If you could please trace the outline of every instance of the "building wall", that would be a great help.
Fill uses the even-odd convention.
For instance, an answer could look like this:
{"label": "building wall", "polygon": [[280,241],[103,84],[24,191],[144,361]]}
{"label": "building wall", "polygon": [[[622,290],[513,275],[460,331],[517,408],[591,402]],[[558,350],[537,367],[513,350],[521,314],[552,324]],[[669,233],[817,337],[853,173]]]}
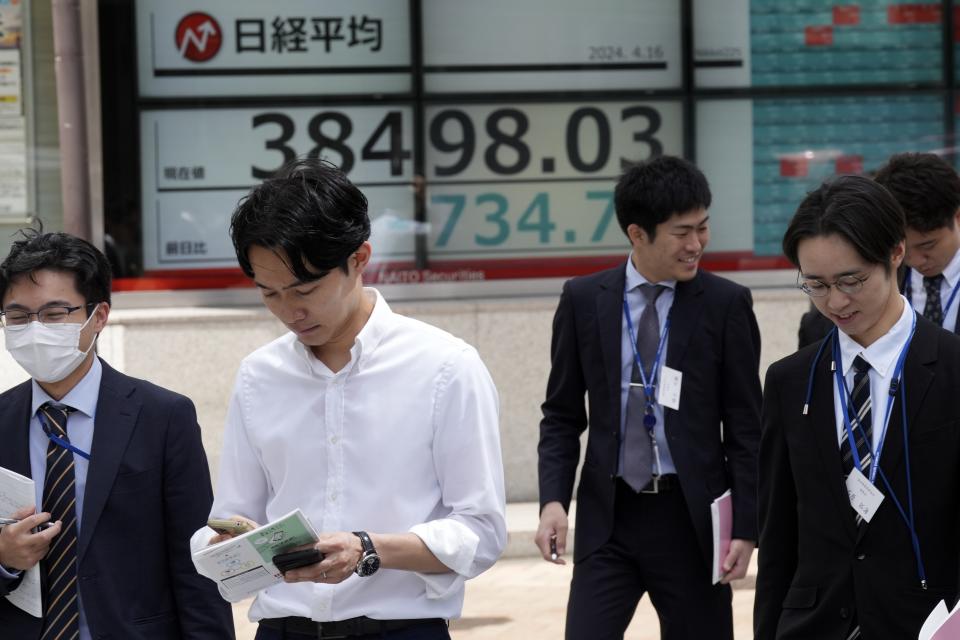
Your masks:
{"label": "building wall", "polygon": [[[162,309],[114,310],[99,345],[101,355],[115,367],[133,376],[145,378],[191,397],[197,406],[205,445],[214,473],[218,465],[228,398],[239,363],[246,354],[285,332],[281,324],[260,307],[238,309],[170,308]],[[537,500],[537,446],[540,409],[549,368],[549,349],[552,319],[557,302],[556,295],[537,298],[403,303],[390,304],[394,310],[446,329],[477,347],[501,394],[501,437],[509,502]],[[755,290],[755,310],[762,334],[761,377],[770,363],[792,352],[796,346],[796,330],[801,315],[807,308],[807,299],[793,290]],[[0,352],[0,390],[28,377],[4,351]]]}

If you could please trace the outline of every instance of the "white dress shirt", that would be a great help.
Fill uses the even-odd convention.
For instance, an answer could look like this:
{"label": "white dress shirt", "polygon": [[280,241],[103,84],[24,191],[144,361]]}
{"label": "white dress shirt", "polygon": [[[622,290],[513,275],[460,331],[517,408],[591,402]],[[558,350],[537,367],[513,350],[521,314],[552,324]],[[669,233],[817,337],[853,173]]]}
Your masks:
{"label": "white dress shirt", "polygon": [[[376,619],[455,618],[461,613],[465,581],[490,567],[502,553],[506,542],[504,481],[499,436],[498,396],[492,380],[475,348],[437,328],[392,312],[378,291],[365,288],[365,294],[376,296],[373,312],[354,342],[349,363],[335,374],[291,333],[255,351],[241,363],[230,404],[212,518],[240,514],[264,525],[299,507],[320,532],[364,530],[373,533],[414,532],[450,571],[441,575],[382,569],[369,578],[352,575],[340,584],[284,583],[260,591],[249,612],[251,620],[301,615],[318,621],[341,620],[363,615]],[[202,527],[190,541],[194,550],[205,547],[214,531]]]}
{"label": "white dress shirt", "polygon": [[[958,251],[944,269],[942,273],[944,278],[941,284],[940,296],[944,314],[942,326],[952,333],[957,324],[957,316],[960,305],[960,291],[948,309],[946,306],[952,292],[960,280],[960,251]],[[909,273],[910,283],[910,302],[916,310],[922,314],[926,303],[927,296],[922,274],[912,268]]]}
{"label": "white dress shirt", "polygon": [[[634,349],[626,321],[621,310],[621,357],[620,426],[621,442],[625,441],[626,417],[626,408],[635,356]],[[631,322],[636,332],[640,317],[647,303],[639,287],[643,284],[647,284],[648,280],[638,272],[629,257],[626,266],[625,290],[624,294],[631,317]],[[654,403],[653,408],[656,419],[654,434],[657,444],[660,466],[659,471],[655,459],[653,473],[672,474],[676,472],[665,431],[663,407],[658,403]],[[676,279],[649,284],[663,285],[667,288],[655,300],[659,323],[659,334],[661,338],[675,297]],[[665,343],[656,375],[659,384],[660,373],[667,360],[667,346]],[[621,446],[618,464],[618,474],[622,474],[624,447]],[[639,420],[631,428],[635,427],[646,430]],[[650,367],[652,363],[644,362],[644,367]]]}
{"label": "white dress shirt", "polygon": [[[90,369],[83,378],[58,402],[76,409],[67,419],[67,434],[71,445],[91,455],[95,418],[102,375],[102,365],[95,355]],[[50,440],[45,433],[37,415],[39,409],[45,402],[55,402],[34,379],[32,385],[31,416],[29,426],[29,451],[32,477],[35,482],[36,508],[38,512],[42,511],[42,500],[46,467],[46,456]],[[89,463],[87,459],[73,452],[76,502],[75,506],[77,535],[81,532],[85,489]],[[82,600],[78,591],[79,629],[79,640],[91,640]],[[18,573],[11,573],[0,566],[0,574],[9,579],[16,577]]]}
{"label": "white dress shirt", "polygon": [[[858,354],[870,364],[871,415],[872,437],[871,449],[876,453],[876,448],[884,430],[889,390],[898,358],[910,334],[915,311],[902,295],[904,303],[901,316],[889,331],[866,348],[863,347],[841,331],[838,332],[840,342],[841,370],[845,378],[848,390],[852,393],[855,373],[853,362]],[[838,436],[838,447],[847,436],[840,401],[840,391],[834,375],[834,402]],[[850,401],[848,396],[847,401],[848,406]]]}

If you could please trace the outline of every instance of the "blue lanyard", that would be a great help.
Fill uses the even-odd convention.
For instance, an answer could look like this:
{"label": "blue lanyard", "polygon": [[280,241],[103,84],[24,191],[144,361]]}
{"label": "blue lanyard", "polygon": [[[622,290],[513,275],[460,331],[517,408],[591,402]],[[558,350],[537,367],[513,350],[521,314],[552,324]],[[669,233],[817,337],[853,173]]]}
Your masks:
{"label": "blue lanyard", "polygon": [[65,440],[54,434],[42,413],[38,411],[37,416],[43,428],[43,430],[49,439],[62,448],[70,451],[84,458],[89,461],[91,458],[90,454],[81,450]]}
{"label": "blue lanyard", "polygon": [[[916,319],[917,314],[913,313],[910,333],[900,353],[892,376],[881,434],[872,457],[869,477],[870,483],[875,483],[877,472],[897,390],[901,380],[905,359],[915,331]],[[851,452],[857,468],[861,468],[861,461],[854,434],[855,427],[859,427],[866,441],[868,447],[872,448],[862,424],[857,420],[856,426],[851,423],[847,400],[850,396],[842,370],[839,343],[839,336],[835,336],[833,352],[835,367],[835,374],[841,405],[841,411],[848,440],[851,447]]]}
{"label": "blue lanyard", "polygon": [[[945,305],[942,306],[942,313],[945,321],[949,310],[957,295],[960,290],[960,278],[958,281],[953,287]],[[905,296],[912,306],[912,297],[911,272],[906,275]]]}
{"label": "blue lanyard", "polygon": [[[668,314],[659,342],[655,358],[648,376],[645,371],[636,346],[636,337],[633,326],[626,297],[624,297],[623,304],[624,316],[626,320],[628,332],[635,362],[639,371],[645,392],[647,409],[652,411],[655,385],[658,376],[659,368],[670,325],[670,315]],[[644,424],[651,432],[655,424],[645,419]]]}
{"label": "blue lanyard", "polygon": [[[927,583],[918,536],[916,529],[913,503],[905,388],[903,373],[905,358],[915,332],[916,320],[916,313],[914,313],[910,334],[899,355],[890,386],[883,429],[872,459],[869,480],[874,483],[878,472],[890,497],[908,528],[922,588],[927,590]],[[908,510],[904,510],[883,470],[878,467],[895,397],[899,389],[901,399],[901,410],[908,497]],[[847,404],[849,393],[840,366],[835,365],[840,362],[839,338],[835,335],[833,352],[836,377],[845,429],[855,463],[859,469],[861,460],[856,445]],[[866,434],[858,419],[856,426],[860,428],[866,441]]]}

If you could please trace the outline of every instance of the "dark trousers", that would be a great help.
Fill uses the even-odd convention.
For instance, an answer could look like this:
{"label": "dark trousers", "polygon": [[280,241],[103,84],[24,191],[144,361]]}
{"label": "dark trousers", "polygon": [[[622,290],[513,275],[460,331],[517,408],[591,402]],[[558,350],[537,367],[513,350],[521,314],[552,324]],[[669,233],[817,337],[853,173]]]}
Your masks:
{"label": "dark trousers", "polygon": [[619,479],[615,501],[615,523],[612,537],[607,543],[575,565],[567,610],[566,640],[614,640],[622,638],[644,593],[648,593],[659,617],[662,640],[733,640],[732,591],[728,585],[712,585],[709,567],[699,546],[685,500],[679,487],[661,494],[637,494]]}
{"label": "dark trousers", "polygon": [[[420,624],[397,630],[371,635],[351,636],[348,640],[451,640],[446,623],[439,622]],[[254,640],[317,640],[316,635],[303,634],[271,628],[259,624]]]}

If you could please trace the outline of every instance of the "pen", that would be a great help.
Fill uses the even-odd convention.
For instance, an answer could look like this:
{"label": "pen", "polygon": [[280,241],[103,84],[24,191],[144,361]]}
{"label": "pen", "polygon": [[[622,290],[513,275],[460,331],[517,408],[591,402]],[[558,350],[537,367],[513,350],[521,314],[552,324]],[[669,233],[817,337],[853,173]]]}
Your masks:
{"label": "pen", "polygon": [[550,544],[551,560],[554,561],[558,559],[557,542],[557,537],[555,534],[550,537]]}
{"label": "pen", "polygon": [[[21,520],[13,518],[0,518],[0,527],[17,523],[21,521]],[[39,529],[43,529],[51,527],[56,523],[49,521],[39,525],[37,528]]]}

